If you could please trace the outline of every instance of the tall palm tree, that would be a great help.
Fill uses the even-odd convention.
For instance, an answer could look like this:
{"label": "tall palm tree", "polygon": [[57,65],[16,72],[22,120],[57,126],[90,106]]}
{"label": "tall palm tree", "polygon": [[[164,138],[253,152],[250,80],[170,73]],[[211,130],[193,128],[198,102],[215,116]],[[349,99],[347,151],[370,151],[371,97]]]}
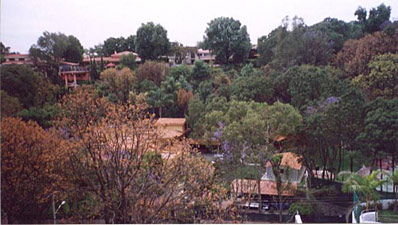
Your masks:
{"label": "tall palm tree", "polygon": [[376,188],[386,182],[388,180],[381,180],[378,178],[378,174],[382,172],[378,171],[374,171],[369,175],[363,177],[359,175],[356,173],[346,172],[348,171],[344,171],[338,174],[341,176],[348,175],[343,184],[342,191],[348,193],[346,192],[351,192],[351,193],[355,192],[362,195],[363,196],[366,203],[366,209],[369,209],[370,202],[371,200],[375,200],[379,197],[378,196],[376,192]]}

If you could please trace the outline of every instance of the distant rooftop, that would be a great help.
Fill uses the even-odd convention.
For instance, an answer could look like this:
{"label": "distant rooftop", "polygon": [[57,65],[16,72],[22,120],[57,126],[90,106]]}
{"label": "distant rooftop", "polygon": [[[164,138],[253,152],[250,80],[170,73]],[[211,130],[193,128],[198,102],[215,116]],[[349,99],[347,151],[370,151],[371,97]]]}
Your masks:
{"label": "distant rooftop", "polygon": [[156,125],[160,125],[164,126],[171,125],[185,125],[186,121],[186,119],[184,118],[159,118],[156,123]]}

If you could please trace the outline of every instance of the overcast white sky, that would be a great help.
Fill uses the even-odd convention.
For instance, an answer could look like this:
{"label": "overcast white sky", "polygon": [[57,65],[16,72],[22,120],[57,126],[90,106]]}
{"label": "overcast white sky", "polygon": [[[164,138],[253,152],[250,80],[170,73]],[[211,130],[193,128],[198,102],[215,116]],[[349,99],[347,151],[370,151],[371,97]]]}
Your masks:
{"label": "overcast white sky", "polygon": [[10,46],[12,51],[27,53],[31,45],[35,44],[44,31],[55,32],[61,32],[67,35],[73,35],[77,37],[85,48],[92,47],[110,37],[126,37],[135,34],[141,23],[152,22],[159,23],[167,30],[170,41],[178,41],[186,45],[193,46],[202,39],[208,22],[217,17],[232,17],[247,26],[250,37],[253,44],[257,42],[257,38],[268,33],[281,24],[282,19],[286,16],[292,18],[296,15],[303,18],[307,26],[321,21],[327,17],[337,18],[348,22],[356,19],[354,13],[358,6],[364,7],[368,10],[383,3],[392,8],[391,18],[398,20],[398,0],[392,0],[295,0],[202,0],[198,1],[186,0],[171,0],[167,1],[161,0],[156,1],[152,0],[61,0],[1,0],[1,34],[0,39],[6,46]]}

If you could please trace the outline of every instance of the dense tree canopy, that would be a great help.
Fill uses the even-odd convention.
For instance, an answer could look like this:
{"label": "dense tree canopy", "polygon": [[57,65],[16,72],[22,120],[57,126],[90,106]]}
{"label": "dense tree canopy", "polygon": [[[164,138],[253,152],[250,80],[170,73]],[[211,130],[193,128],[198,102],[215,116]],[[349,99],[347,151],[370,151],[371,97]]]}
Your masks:
{"label": "dense tree canopy", "polygon": [[58,69],[60,62],[63,60],[76,63],[82,61],[83,54],[84,50],[78,39],[72,35],[68,36],[62,33],[52,33],[45,31],[42,36],[38,38],[37,44],[32,45],[30,49],[29,48],[29,53],[32,58],[34,63],[42,72],[46,73],[53,83],[59,82]]}
{"label": "dense tree canopy", "polygon": [[336,65],[344,71],[343,78],[347,77],[352,78],[361,74],[368,74],[369,72],[368,64],[372,59],[376,55],[389,53],[394,54],[398,54],[398,30],[391,35],[384,32],[376,32],[372,34],[369,34],[362,38],[358,40],[349,40],[345,42],[343,47],[341,51],[337,54],[335,61]]}
{"label": "dense tree canopy", "polygon": [[359,86],[369,97],[369,98],[373,99],[380,96],[391,99],[392,98],[398,97],[398,54],[385,54],[383,55],[379,55],[373,58],[373,60],[369,62],[368,67],[370,70],[370,74],[361,74],[353,79],[353,82]]}
{"label": "dense tree canopy", "polygon": [[156,60],[160,56],[167,54],[170,47],[169,40],[167,36],[167,32],[160,24],[156,24],[156,26],[153,22],[149,22],[145,24],[142,24],[140,28],[138,28],[136,36],[136,51],[139,55],[143,61],[148,60]]}
{"label": "dense tree canopy", "polygon": [[111,37],[105,40],[102,46],[102,51],[104,55],[105,56],[109,56],[115,53],[115,52],[119,52],[128,51],[135,52],[136,39],[136,35],[131,35],[126,38],[122,37],[117,38]]}
{"label": "dense tree canopy", "polygon": [[[268,200],[271,206],[279,206],[280,222],[284,200],[301,202],[290,208],[290,213],[300,205],[323,205],[325,192],[332,199],[343,201],[333,188],[319,189],[323,184],[316,179],[327,179],[326,183],[346,181],[342,189],[349,192],[354,188],[366,188],[366,193],[374,193],[374,187],[362,187],[368,180],[352,176],[336,180],[337,174],[344,170],[357,171],[363,164],[373,170],[386,159],[396,164],[397,154],[398,22],[389,21],[391,8],[383,4],[368,11],[361,7],[354,13],[358,20],[347,22],[334,18],[327,18],[308,27],[300,17],[284,18],[280,26],[258,39],[257,53],[252,49],[246,27],[233,18],[219,17],[209,22],[203,40],[197,47],[208,49],[216,56],[216,63],[207,63],[192,55],[198,48],[184,46],[177,42],[169,43],[166,30],[159,24],[150,23],[142,24],[135,35],[108,38],[103,43],[84,51],[90,58],[90,80],[84,85],[68,89],[54,84],[60,76],[57,72],[61,61],[81,62],[83,50],[78,38],[60,33],[45,32],[30,50],[34,65],[1,65],[1,87],[2,215],[6,214],[10,222],[41,222],[51,216],[51,197],[55,196],[56,206],[62,198],[66,201],[57,214],[63,221],[72,223],[102,219],[109,223],[203,223],[233,221],[243,212],[240,206],[250,202],[258,203],[260,213],[264,200],[260,188],[248,196],[231,196],[237,208],[232,207],[228,195],[234,192],[231,182],[241,179],[253,179],[259,188],[268,164],[275,179],[277,195]],[[306,186],[298,185],[295,197],[291,199],[282,197],[282,183],[281,174],[289,171],[282,168],[281,152],[295,152],[309,171]],[[187,125],[182,138],[166,139],[156,121],[159,117],[186,118]],[[134,54],[122,56],[115,68],[105,69],[106,59],[115,52],[136,51],[143,60],[137,63]],[[0,43],[1,61],[10,49]],[[189,145],[208,152],[204,155]]]}
{"label": "dense tree canopy", "polygon": [[206,28],[204,40],[205,44],[211,49],[216,56],[216,60],[224,64],[229,63],[231,56],[234,62],[242,62],[246,59],[251,48],[250,39],[247,30],[246,26],[241,26],[240,21],[225,17],[221,17],[214,19],[208,23],[208,28]]}
{"label": "dense tree canopy", "polygon": [[55,190],[60,190],[64,183],[64,177],[59,176],[60,171],[64,170],[65,156],[65,146],[63,141],[50,132],[46,131],[36,123],[31,121],[26,123],[20,119],[4,117],[1,121],[2,140],[1,143],[2,154],[1,161],[1,168],[2,172],[1,177],[1,188],[2,194],[1,201],[2,213],[6,213],[10,222],[28,223],[37,222],[41,219],[45,219],[50,205],[51,195]]}

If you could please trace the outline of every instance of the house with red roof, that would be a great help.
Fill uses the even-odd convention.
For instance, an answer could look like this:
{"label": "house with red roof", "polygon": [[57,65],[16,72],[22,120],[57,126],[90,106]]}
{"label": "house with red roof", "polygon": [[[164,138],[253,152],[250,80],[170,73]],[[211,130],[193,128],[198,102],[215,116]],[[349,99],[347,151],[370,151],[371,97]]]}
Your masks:
{"label": "house with red roof", "polygon": [[125,51],[117,53],[117,52],[108,57],[89,57],[87,56],[83,58],[83,65],[87,66],[91,64],[89,63],[95,62],[98,66],[102,61],[106,67],[107,68],[113,68],[117,66],[120,62],[120,59],[124,56],[131,54],[132,54],[135,56],[135,60],[138,65],[141,61],[141,59],[138,54],[130,51]]}
{"label": "house with red roof", "polygon": [[[265,172],[262,177],[260,181],[260,187],[258,187],[258,181],[253,179],[236,179],[232,181],[231,185],[231,189],[234,196],[244,204],[251,196],[257,197],[260,193],[263,201],[272,202],[275,197],[278,196],[278,191],[275,177],[272,168],[270,161],[265,164]],[[297,189],[298,185],[303,178],[305,171],[305,167],[302,165],[300,157],[295,154],[290,152],[275,154],[282,156],[280,164],[280,171],[282,184],[282,188],[281,195],[286,198],[291,199],[295,196]]]}
{"label": "house with red roof", "polygon": [[33,62],[29,55],[30,54],[8,54],[6,55],[5,56],[5,62],[2,63],[2,65],[33,65]]}
{"label": "house with red roof", "polygon": [[65,83],[65,87],[68,88],[72,87],[76,87],[78,86],[78,82],[84,81],[88,81],[90,80],[89,71],[86,67],[82,66],[81,67],[78,63],[74,63],[63,61],[61,61],[60,64],[59,68],[58,73],[61,78]]}

